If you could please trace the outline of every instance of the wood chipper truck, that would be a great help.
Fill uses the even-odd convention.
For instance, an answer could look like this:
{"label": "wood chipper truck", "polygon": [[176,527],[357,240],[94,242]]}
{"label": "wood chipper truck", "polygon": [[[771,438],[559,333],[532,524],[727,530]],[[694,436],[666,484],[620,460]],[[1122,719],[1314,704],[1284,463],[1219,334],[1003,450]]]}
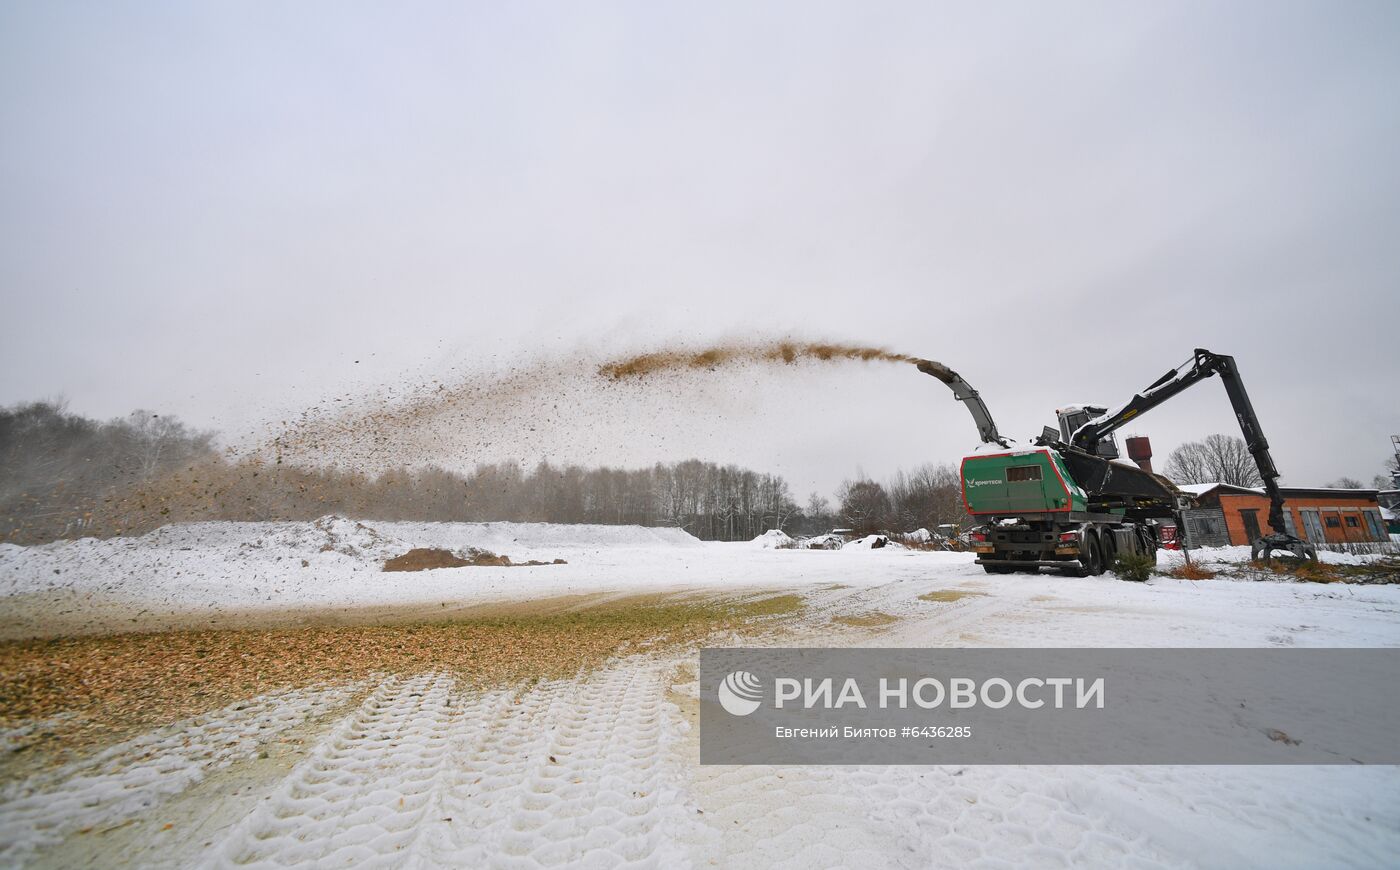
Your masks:
{"label": "wood chipper truck", "polygon": [[1115,410],[1093,406],[1073,406],[1057,410],[1058,427],[1047,427],[1025,449],[1015,449],[999,434],[981,397],[962,378],[936,362],[923,361],[917,367],[949,385],[972,413],[983,442],[996,448],[964,457],[961,464],[962,491],[967,511],[984,523],[970,533],[977,560],[988,573],[1035,572],[1046,566],[1079,576],[1104,573],[1121,553],[1156,555],[1163,523],[1183,528],[1178,511],[1190,504],[1189,498],[1164,477],[1116,460],[1119,454],[1114,431],[1205,378],[1220,375],[1270,501],[1269,532],[1252,543],[1253,558],[1269,559],[1276,550],[1315,560],[1315,547],[1287,531],[1283,516],[1284,503],[1276,480],[1279,475],[1233,358],[1197,348],[1191,360],[1170,371]]}

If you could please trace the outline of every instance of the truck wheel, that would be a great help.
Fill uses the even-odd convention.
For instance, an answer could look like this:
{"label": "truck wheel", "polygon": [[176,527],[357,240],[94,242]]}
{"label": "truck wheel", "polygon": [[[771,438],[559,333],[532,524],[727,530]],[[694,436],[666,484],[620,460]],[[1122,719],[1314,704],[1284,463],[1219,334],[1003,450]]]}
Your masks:
{"label": "truck wheel", "polygon": [[1101,576],[1107,571],[1107,565],[1105,557],[1105,546],[1103,536],[1096,534],[1093,540],[1094,559],[1096,563],[1094,571],[1092,573],[1096,576]]}
{"label": "truck wheel", "polygon": [[1104,570],[1109,572],[1113,568],[1117,555],[1116,539],[1112,530],[1107,530],[1101,534],[1099,539],[1101,544],[1101,563]]}
{"label": "truck wheel", "polygon": [[1064,569],[1064,573],[1069,576],[1080,577],[1085,577],[1101,573],[1101,559],[1097,543],[1097,536],[1091,531],[1085,531],[1081,549],[1080,567],[1076,568]]}
{"label": "truck wheel", "polygon": [[1097,576],[1103,573],[1102,551],[1097,532],[1087,531],[1083,549],[1084,576]]}

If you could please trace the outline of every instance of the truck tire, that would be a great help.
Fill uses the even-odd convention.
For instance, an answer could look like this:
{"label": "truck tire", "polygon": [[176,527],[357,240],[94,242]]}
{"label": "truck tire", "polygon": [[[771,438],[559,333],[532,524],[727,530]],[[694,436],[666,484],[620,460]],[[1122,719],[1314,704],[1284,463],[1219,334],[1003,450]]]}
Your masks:
{"label": "truck tire", "polygon": [[1091,533],[1092,560],[1094,564],[1094,569],[1090,572],[1095,576],[1101,576],[1106,572],[1107,568],[1105,561],[1105,549],[1102,536],[1097,533]]}
{"label": "truck tire", "polygon": [[1102,561],[1096,534],[1090,529],[1082,532],[1083,538],[1081,545],[1081,564],[1079,568],[1066,569],[1065,573],[1070,576],[1085,577],[1102,573]]}
{"label": "truck tire", "polygon": [[1117,555],[1116,539],[1113,530],[1107,529],[1101,533],[1099,538],[1101,546],[1101,564],[1104,571],[1112,571]]}
{"label": "truck tire", "polygon": [[983,562],[982,566],[987,574],[1009,574],[1014,570],[1012,566],[993,565]]}
{"label": "truck tire", "polygon": [[1085,569],[1088,569],[1089,576],[1097,577],[1103,573],[1103,545],[1099,543],[1099,532],[1091,531],[1084,532]]}

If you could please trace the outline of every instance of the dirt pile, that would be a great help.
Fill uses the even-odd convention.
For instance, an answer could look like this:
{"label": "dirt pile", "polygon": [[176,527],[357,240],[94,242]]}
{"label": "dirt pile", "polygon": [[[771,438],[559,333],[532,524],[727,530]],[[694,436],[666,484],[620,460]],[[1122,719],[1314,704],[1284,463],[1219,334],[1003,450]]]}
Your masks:
{"label": "dirt pile", "polygon": [[562,559],[555,559],[550,562],[531,560],[523,562],[514,562],[507,556],[476,548],[468,548],[466,556],[460,556],[448,550],[439,548],[414,548],[400,556],[385,560],[382,570],[386,572],[402,572],[464,567],[517,567],[568,564]]}
{"label": "dirt pile", "polygon": [[447,550],[435,548],[414,548],[400,556],[389,559],[383,564],[383,572],[401,572],[463,567],[471,563]]}

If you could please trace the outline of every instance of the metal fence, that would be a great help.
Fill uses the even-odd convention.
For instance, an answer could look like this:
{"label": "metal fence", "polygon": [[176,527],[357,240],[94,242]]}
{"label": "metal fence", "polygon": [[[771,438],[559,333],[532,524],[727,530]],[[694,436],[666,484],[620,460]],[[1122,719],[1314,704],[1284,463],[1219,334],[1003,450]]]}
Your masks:
{"label": "metal fence", "polygon": [[1358,555],[1400,555],[1400,542],[1334,543],[1330,542],[1316,544],[1317,550]]}
{"label": "metal fence", "polygon": [[1189,548],[1230,546],[1230,541],[1223,512],[1220,508],[1200,508],[1184,510],[1181,515],[1185,526],[1184,530],[1186,544]]}

